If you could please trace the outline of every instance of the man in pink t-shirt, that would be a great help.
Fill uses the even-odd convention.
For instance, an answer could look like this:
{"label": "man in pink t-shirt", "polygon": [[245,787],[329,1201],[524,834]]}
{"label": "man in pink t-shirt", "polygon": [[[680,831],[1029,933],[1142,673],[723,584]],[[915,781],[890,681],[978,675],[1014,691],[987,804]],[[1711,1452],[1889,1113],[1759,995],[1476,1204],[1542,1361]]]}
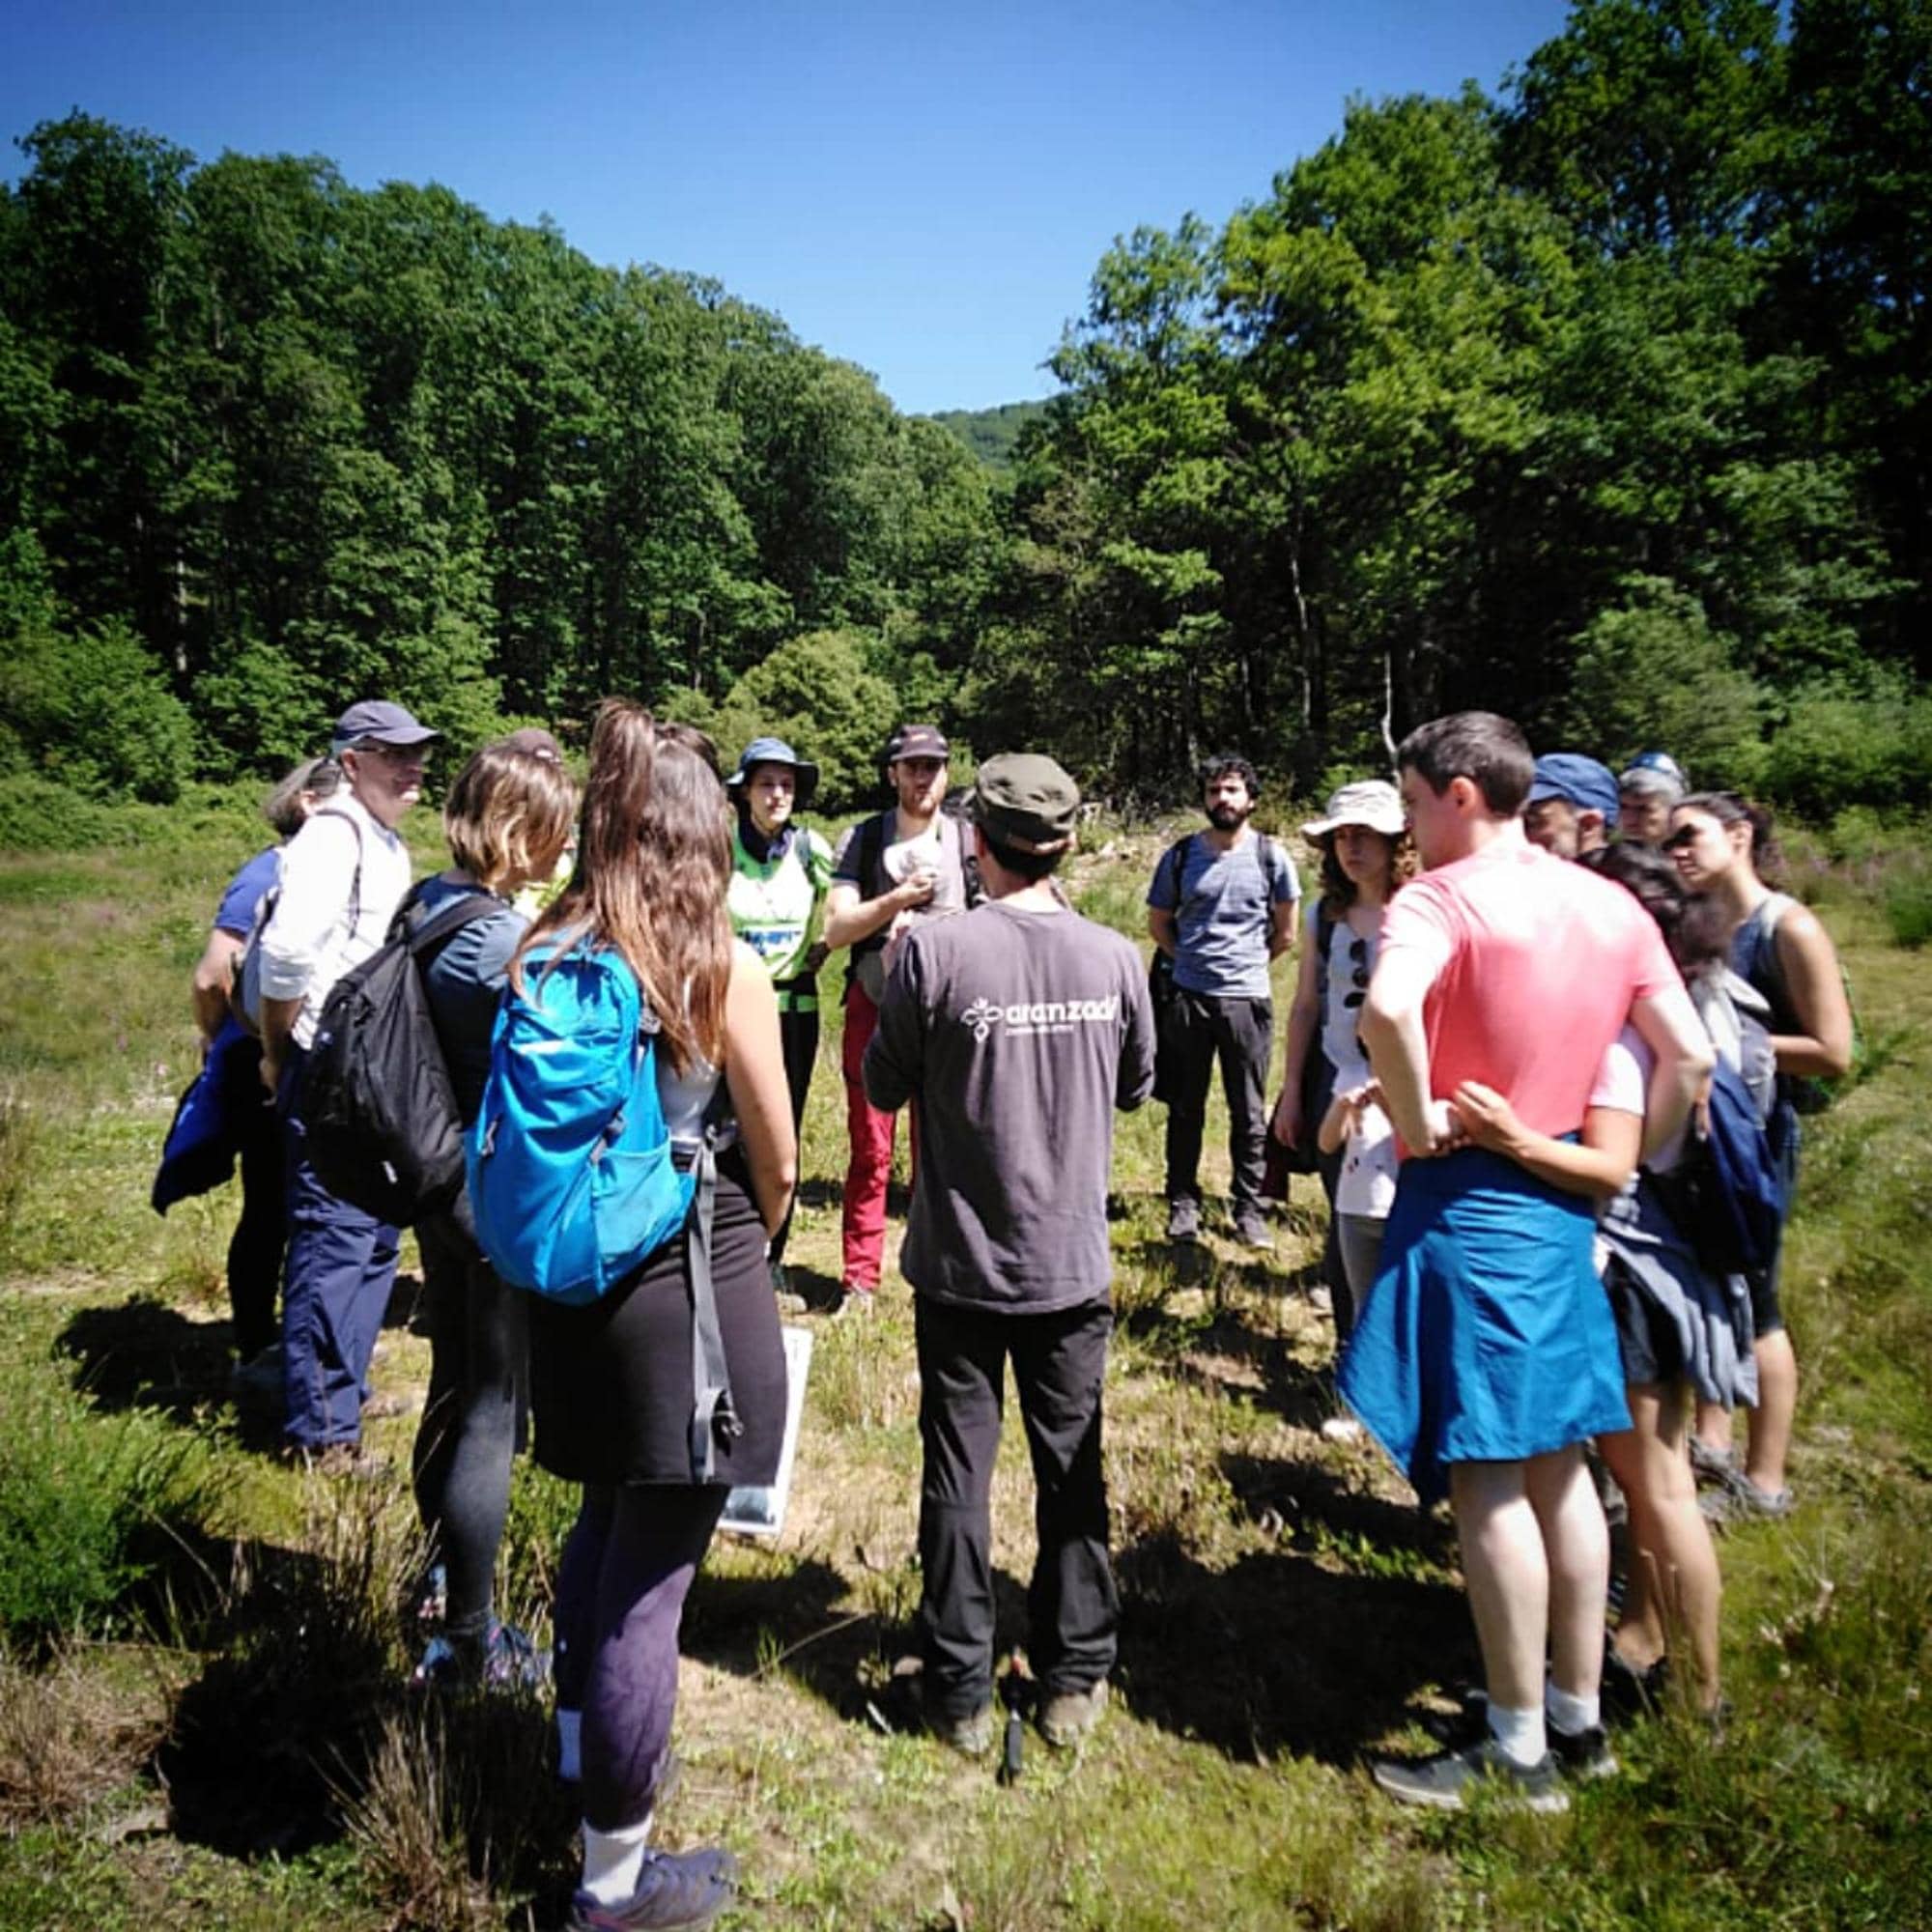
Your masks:
{"label": "man in pink t-shirt", "polygon": [[[1659,1133],[1681,1121],[1711,1060],[1707,1039],[1653,921],[1623,889],[1527,844],[1520,818],[1534,765],[1520,729],[1491,713],[1462,713],[1420,726],[1399,749],[1401,786],[1423,873],[1389,903],[1361,1032],[1406,1156],[1375,1286],[1342,1368],[1341,1391],[1428,1500],[1447,1491],[1456,1516],[1489,1692],[1489,1736],[1420,1765],[1378,1764],[1377,1782],[1405,1801],[1457,1809],[1475,1779],[1496,1777],[1518,1802],[1551,1810],[1566,1804],[1545,1728],[1546,1704],[1564,1763],[1601,1771],[1606,1764],[1598,1701],[1608,1578],[1608,1532],[1580,1448],[1593,1434],[1629,1427],[1615,1328],[1591,1263],[1591,1205],[1462,1133],[1453,1099],[1466,1081],[1498,1093],[1529,1129],[1561,1139],[1580,1130],[1604,1054],[1628,1019],[1657,1056],[1647,1104]],[[1542,1685],[1547,1643],[1552,1663],[1547,1701]]]}

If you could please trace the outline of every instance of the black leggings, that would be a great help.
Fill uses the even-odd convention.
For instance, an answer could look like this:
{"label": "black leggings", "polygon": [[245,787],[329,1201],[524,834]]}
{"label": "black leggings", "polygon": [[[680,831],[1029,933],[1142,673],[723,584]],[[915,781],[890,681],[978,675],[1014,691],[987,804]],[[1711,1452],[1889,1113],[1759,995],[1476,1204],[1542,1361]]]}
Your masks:
{"label": "black leggings", "polygon": [[[795,1133],[802,1135],[802,1123],[820,1039],[820,1016],[815,1007],[806,1011],[781,1007],[780,1017],[781,1050],[788,1087]],[[796,1203],[796,1194],[787,1208],[785,1218],[770,1241],[770,1260],[776,1265],[781,1262]]]}
{"label": "black leggings", "polygon": [[507,1511],[514,1456],[526,1435],[528,1396],[527,1294],[501,1282],[453,1218],[431,1215],[418,1226],[433,1343],[430,1382],[412,1457],[414,1494],[433,1556],[446,1565],[448,1636],[457,1644],[486,1642],[492,1619],[494,1569]]}

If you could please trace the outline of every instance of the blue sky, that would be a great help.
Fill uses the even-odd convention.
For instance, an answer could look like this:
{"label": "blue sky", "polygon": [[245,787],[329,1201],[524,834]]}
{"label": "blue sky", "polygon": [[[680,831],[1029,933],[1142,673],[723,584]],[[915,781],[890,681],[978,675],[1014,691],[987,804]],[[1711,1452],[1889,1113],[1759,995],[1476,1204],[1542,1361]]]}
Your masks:
{"label": "blue sky", "polygon": [[284,0],[0,0],[0,128],[10,139],[72,108],[164,136],[206,159],[226,150],[327,156],[352,184],[439,181],[500,219],[554,218],[572,242],[600,263],[650,262],[705,274],[784,318],[800,337],[870,369],[901,409],[975,408],[1049,392],[1041,361],[1084,303],[1089,273],[1116,235],[1196,212],[1216,224],[1336,130],[1349,96],[1451,92],[1467,77],[1493,91],[1507,68],[1562,27],[1563,0],[1198,0],[885,5],[878,0],[684,0],[682,5],[485,0],[289,6]]}

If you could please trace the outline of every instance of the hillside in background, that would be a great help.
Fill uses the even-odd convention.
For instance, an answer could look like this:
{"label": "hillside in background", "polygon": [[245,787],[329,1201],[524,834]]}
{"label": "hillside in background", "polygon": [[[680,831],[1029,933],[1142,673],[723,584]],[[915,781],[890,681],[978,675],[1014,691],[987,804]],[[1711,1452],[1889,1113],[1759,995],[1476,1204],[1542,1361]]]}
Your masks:
{"label": "hillside in background", "polygon": [[1045,415],[1048,405],[1043,401],[1022,401],[977,411],[951,411],[934,412],[928,419],[952,431],[990,469],[1004,474],[1012,471],[1014,448],[1023,428]]}

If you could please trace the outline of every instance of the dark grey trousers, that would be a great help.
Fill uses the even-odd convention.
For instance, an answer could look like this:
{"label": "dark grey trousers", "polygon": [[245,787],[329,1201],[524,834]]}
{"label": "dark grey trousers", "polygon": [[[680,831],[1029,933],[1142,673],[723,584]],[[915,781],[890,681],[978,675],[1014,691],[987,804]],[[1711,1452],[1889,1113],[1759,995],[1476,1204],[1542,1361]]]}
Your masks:
{"label": "dark grey trousers", "polygon": [[1086,1689],[1112,1670],[1120,1608],[1108,1552],[1108,1515],[1103,1468],[1101,1392],[1112,1314],[1104,1302],[1041,1315],[968,1310],[914,1296],[923,1457],[919,1539],[923,1588],[919,1617],[929,1705],[948,1719],[972,1716],[991,1699],[995,1631],[989,1492],[1001,1431],[1006,1363],[1010,1360],[1037,1487],[1037,1555],[1028,1600],[1028,1657],[1043,1695]]}
{"label": "dark grey trousers", "polygon": [[1272,1051],[1272,1005],[1270,1000],[1219,998],[1179,989],[1160,1039],[1163,1080],[1169,1094],[1166,1133],[1166,1197],[1170,1203],[1201,1200],[1198,1175],[1210,1076],[1217,1059],[1231,1120],[1232,1196],[1236,1210],[1261,1208],[1267,1119],[1264,1086]]}

